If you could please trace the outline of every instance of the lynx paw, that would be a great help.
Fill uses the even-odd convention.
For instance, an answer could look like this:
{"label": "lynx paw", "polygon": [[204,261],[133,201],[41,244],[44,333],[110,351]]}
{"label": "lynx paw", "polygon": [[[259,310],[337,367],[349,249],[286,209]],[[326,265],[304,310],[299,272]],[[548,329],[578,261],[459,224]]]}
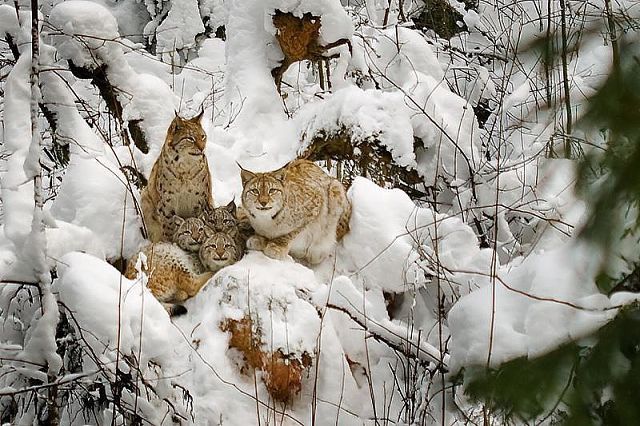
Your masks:
{"label": "lynx paw", "polygon": [[272,243],[268,243],[262,252],[268,257],[279,260],[283,260],[287,257],[288,253],[287,247],[282,247],[278,245]]}
{"label": "lynx paw", "polygon": [[257,235],[252,235],[254,236],[249,237],[246,244],[247,249],[252,250],[257,250],[261,251],[265,249],[266,243],[266,242],[265,238]]}

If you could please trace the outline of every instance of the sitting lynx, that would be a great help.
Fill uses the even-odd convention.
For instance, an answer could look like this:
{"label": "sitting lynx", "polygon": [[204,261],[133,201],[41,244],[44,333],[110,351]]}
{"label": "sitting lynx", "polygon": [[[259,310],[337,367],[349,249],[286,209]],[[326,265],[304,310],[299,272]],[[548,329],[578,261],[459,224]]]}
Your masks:
{"label": "sitting lynx", "polygon": [[148,184],[141,196],[143,215],[149,238],[152,242],[170,241],[175,231],[176,224],[172,220],[174,215],[184,218],[200,216],[206,208],[212,208],[213,204],[211,178],[204,150],[206,142],[206,135],[200,123],[203,113],[191,119],[183,119],[176,114],[170,126],[160,155],[152,169]]}
{"label": "sitting lynx", "polygon": [[278,170],[264,173],[255,173],[242,169],[241,174],[243,186],[242,201],[256,234],[247,241],[247,248],[261,250],[269,257],[281,259],[290,253],[294,257],[312,264],[320,263],[330,252],[333,246],[348,230],[351,208],[343,186],[338,180],[327,175],[319,166],[307,160],[295,160]]}
{"label": "sitting lynx", "polygon": [[[198,257],[198,253],[189,253],[172,243],[161,242],[150,244],[141,251],[146,257],[146,264],[142,266],[148,277],[147,285],[153,294],[165,307],[170,315],[177,315],[186,312],[185,308],[178,304],[195,295],[214,274],[209,271],[205,270]],[[137,275],[136,264],[139,254],[129,260],[125,274],[128,279],[135,279]]]}

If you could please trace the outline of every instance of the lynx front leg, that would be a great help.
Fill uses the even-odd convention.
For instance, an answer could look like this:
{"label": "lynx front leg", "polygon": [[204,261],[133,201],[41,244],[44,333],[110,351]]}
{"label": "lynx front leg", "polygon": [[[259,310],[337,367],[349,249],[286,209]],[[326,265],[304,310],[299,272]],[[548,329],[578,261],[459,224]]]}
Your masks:
{"label": "lynx front leg", "polygon": [[269,257],[274,259],[283,260],[287,257],[291,245],[293,241],[300,232],[300,230],[296,230],[288,234],[268,240],[268,241],[263,251],[264,254]]}
{"label": "lynx front leg", "polygon": [[158,242],[162,240],[163,236],[162,227],[158,218],[158,211],[153,205],[148,196],[142,195],[142,216],[147,233],[147,238],[152,242]]}

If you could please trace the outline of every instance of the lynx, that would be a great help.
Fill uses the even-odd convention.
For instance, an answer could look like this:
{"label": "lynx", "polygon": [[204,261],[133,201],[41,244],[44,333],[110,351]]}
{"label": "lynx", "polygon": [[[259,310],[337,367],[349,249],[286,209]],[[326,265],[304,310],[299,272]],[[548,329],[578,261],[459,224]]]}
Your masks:
{"label": "lynx", "polygon": [[348,230],[351,207],[342,184],[338,180],[327,175],[319,166],[307,160],[296,160],[277,170],[264,173],[254,173],[241,168],[241,175],[243,186],[242,201],[256,234],[247,241],[247,248],[263,251],[269,258],[284,259],[289,252],[293,257],[311,264],[318,264],[329,254],[336,241],[341,239]]}
{"label": "lynx", "polygon": [[176,115],[170,126],[160,155],[152,169],[148,184],[141,194],[143,215],[149,238],[153,242],[170,241],[176,229],[176,224],[172,219],[174,215],[184,218],[200,216],[206,208],[212,208],[213,202],[211,178],[204,150],[206,142],[206,135],[200,123],[203,113],[191,119],[184,119]]}
{"label": "lynx", "polygon": [[233,200],[225,206],[216,208],[212,210],[207,210],[201,217],[204,222],[215,232],[225,232],[230,234],[237,242],[241,246],[243,251],[249,236],[253,234],[253,230],[247,219],[246,214],[243,210],[237,209]]}
{"label": "lynx", "polygon": [[200,218],[192,217],[184,219],[178,216],[174,216],[173,220],[177,229],[173,236],[173,242],[177,244],[182,249],[189,252],[198,252],[203,242],[214,233],[213,229]]}
{"label": "lynx", "polygon": [[[146,263],[142,269],[149,275],[147,285],[153,294],[165,307],[171,316],[186,312],[184,308],[178,304],[195,295],[208,281],[214,274],[206,270],[200,261],[197,253],[189,253],[172,243],[160,242],[150,244],[141,251],[146,257]],[[135,279],[138,274],[135,267],[139,254],[129,260],[125,275],[129,279]]]}
{"label": "lynx", "polygon": [[205,241],[203,242],[199,252],[200,260],[204,266],[212,272],[216,272],[224,267],[232,264],[238,261],[243,256],[244,248],[233,232],[216,232]]}
{"label": "lynx", "polygon": [[215,232],[229,232],[234,233],[238,232],[238,221],[236,218],[236,208],[235,203],[232,201],[225,206],[206,210],[201,217],[204,222]]}

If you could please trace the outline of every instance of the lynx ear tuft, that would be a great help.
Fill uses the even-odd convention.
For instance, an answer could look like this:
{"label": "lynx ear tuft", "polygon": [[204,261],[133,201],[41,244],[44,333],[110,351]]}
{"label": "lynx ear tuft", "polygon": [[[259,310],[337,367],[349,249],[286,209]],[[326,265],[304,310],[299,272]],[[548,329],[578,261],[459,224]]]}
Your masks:
{"label": "lynx ear tuft", "polygon": [[241,171],[241,178],[243,186],[250,180],[256,176],[255,173],[249,171],[245,169],[237,162],[236,163]]}
{"label": "lynx ear tuft", "polygon": [[225,207],[231,214],[235,216],[236,210],[236,206],[234,200],[232,200],[232,201],[225,206]]}
{"label": "lynx ear tuft", "polygon": [[177,111],[174,110],[175,114],[175,116],[172,122],[172,126],[174,127],[174,130],[176,130],[180,129],[184,122],[184,121]]}

